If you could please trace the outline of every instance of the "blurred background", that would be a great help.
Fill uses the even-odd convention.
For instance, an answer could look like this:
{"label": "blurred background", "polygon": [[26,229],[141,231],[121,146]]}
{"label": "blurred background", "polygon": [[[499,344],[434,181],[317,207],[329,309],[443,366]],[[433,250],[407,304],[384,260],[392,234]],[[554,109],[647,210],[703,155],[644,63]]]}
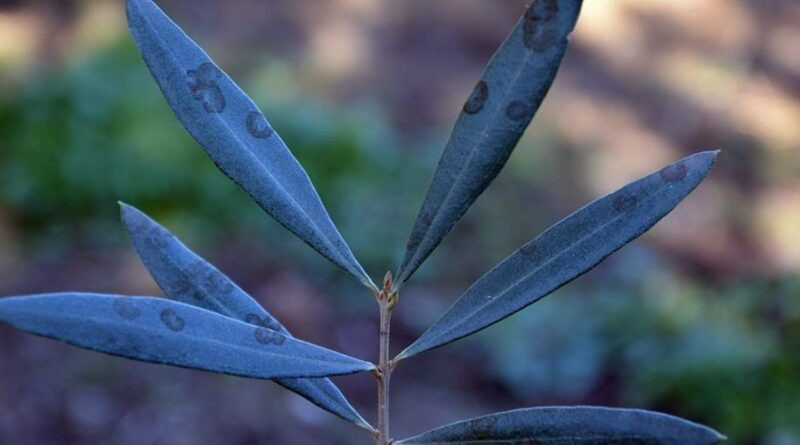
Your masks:
{"label": "blurred background", "polygon": [[[595,404],[656,409],[706,423],[727,434],[732,444],[800,445],[800,4],[795,0],[587,0],[570,49],[552,91],[503,172],[403,291],[394,324],[393,351],[398,352],[426,329],[476,279],[514,249],[578,207],[684,155],[706,149],[723,149],[711,178],[654,229],[554,295],[479,334],[404,362],[393,378],[393,436],[404,437],[455,420],[528,405]],[[366,359],[377,359],[377,310],[370,294],[283,229],[219,172],[172,115],[128,35],[121,0],[0,0],[0,295],[70,290],[162,295],[136,257],[118,224],[117,199],[145,210],[232,277],[300,337]],[[340,230],[375,280],[396,266],[452,123],[490,56],[525,9],[527,0],[306,0],[162,0],[158,3],[250,93],[307,169]],[[0,327],[0,444],[103,444],[368,444],[367,435],[273,384],[147,364],[92,353],[22,333],[4,325]],[[334,379],[369,421],[375,421],[375,382],[368,374]]]}

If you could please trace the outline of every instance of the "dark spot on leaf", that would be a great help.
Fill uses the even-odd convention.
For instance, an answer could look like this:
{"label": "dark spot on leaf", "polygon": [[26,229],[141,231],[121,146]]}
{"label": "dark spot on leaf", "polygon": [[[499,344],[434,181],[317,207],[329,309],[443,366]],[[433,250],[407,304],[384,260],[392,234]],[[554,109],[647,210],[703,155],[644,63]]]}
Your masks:
{"label": "dark spot on leaf", "polygon": [[220,273],[216,271],[209,267],[209,268],[203,279],[203,287],[209,292],[213,294],[215,293],[219,293],[225,285],[227,281]]}
{"label": "dark spot on leaf", "polygon": [[485,81],[480,80],[477,84],[463,107],[463,111],[468,114],[476,114],[483,108],[489,96],[489,88]]}
{"label": "dark spot on leaf", "polygon": [[528,115],[529,107],[525,102],[519,101],[512,101],[508,106],[506,110],[506,114],[509,119],[514,120],[519,120],[524,118]]}
{"label": "dark spot on leaf", "polygon": [[222,75],[218,68],[210,63],[203,63],[195,69],[186,71],[191,80],[187,85],[194,99],[202,102],[205,110],[209,113],[219,113],[223,112],[226,106],[225,98],[217,83],[217,81]]}
{"label": "dark spot on leaf", "polygon": [[285,343],[286,338],[282,335],[272,330],[268,329],[264,327],[259,327],[255,329],[254,334],[255,338],[259,343],[267,345],[272,344],[279,346]]}
{"label": "dark spot on leaf", "polygon": [[629,193],[621,192],[614,198],[613,202],[613,206],[616,211],[623,213],[628,211],[635,207],[637,202],[637,198]]}
{"label": "dark spot on leaf", "polygon": [[126,320],[131,321],[139,317],[141,313],[139,309],[135,306],[134,302],[127,297],[116,297],[113,302],[113,308],[116,313],[122,318]]}
{"label": "dark spot on leaf", "polygon": [[281,328],[277,321],[273,320],[269,320],[265,319],[263,323],[263,326],[269,329],[279,332],[281,331]]}
{"label": "dark spot on leaf", "polygon": [[203,261],[195,261],[184,269],[179,269],[179,274],[173,286],[169,286],[169,290],[167,293],[180,299],[180,296],[188,296],[198,301],[202,301],[206,300],[206,293],[204,289],[196,285],[196,279],[202,276],[206,267]]}
{"label": "dark spot on leaf", "polygon": [[279,332],[281,331],[281,326],[275,320],[271,319],[267,316],[263,318],[259,317],[257,314],[251,313],[246,315],[245,322],[274,331]]}
{"label": "dark spot on leaf", "polygon": [[175,313],[175,311],[171,309],[163,309],[160,315],[160,318],[163,324],[168,328],[173,331],[177,332],[183,330],[185,326],[185,321]]}
{"label": "dark spot on leaf", "polygon": [[542,52],[547,50],[558,42],[558,23],[554,19],[558,11],[558,4],[557,0],[535,0],[528,9],[524,15],[523,30],[523,41],[525,46],[529,49],[536,52]]}
{"label": "dark spot on leaf", "polygon": [[254,111],[249,113],[246,119],[246,125],[249,133],[254,137],[260,139],[264,139],[268,138],[273,134],[273,130],[263,115],[260,112]]}
{"label": "dark spot on leaf", "polygon": [[194,289],[191,295],[194,300],[199,301],[201,302],[206,300],[206,296],[205,293],[198,289]]}
{"label": "dark spot on leaf", "polygon": [[670,183],[678,182],[682,180],[686,177],[687,173],[687,168],[685,164],[681,162],[667,166],[660,171],[660,175],[663,180]]}
{"label": "dark spot on leaf", "polygon": [[233,291],[234,285],[221,273],[210,266],[201,262],[194,267],[193,275],[202,277],[201,286],[208,294],[227,294]]}
{"label": "dark spot on leaf", "polygon": [[259,326],[261,326],[263,321],[258,315],[253,313],[248,313],[245,318],[245,322],[251,324]]}

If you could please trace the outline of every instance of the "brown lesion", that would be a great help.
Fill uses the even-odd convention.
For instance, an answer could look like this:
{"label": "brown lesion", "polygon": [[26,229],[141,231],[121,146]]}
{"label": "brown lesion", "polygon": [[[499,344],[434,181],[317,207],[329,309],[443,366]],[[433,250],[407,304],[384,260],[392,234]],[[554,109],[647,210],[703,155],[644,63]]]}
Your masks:
{"label": "brown lesion", "polygon": [[529,115],[530,106],[526,102],[522,101],[514,100],[507,106],[506,111],[506,116],[511,120],[515,121],[523,119]]}
{"label": "brown lesion", "polygon": [[260,326],[262,322],[262,319],[258,315],[253,313],[248,313],[245,317],[244,321],[249,324]]}
{"label": "brown lesion", "polygon": [[558,31],[558,24],[556,18],[559,8],[557,0],[535,0],[528,9],[523,18],[523,41],[525,46],[532,51],[539,52],[546,51],[557,43],[559,34]]}
{"label": "brown lesion", "polygon": [[209,113],[222,113],[226,106],[226,100],[217,82],[223,75],[216,66],[208,62],[202,64],[195,69],[186,71],[191,81],[187,85],[191,94],[194,99],[202,102],[205,110]]}
{"label": "brown lesion", "polygon": [[131,297],[116,297],[113,302],[113,308],[114,312],[122,318],[128,321],[134,320],[140,316],[141,312],[130,298]]}
{"label": "brown lesion", "polygon": [[254,332],[254,336],[257,342],[261,344],[268,345],[272,344],[273,345],[279,346],[284,344],[286,340],[285,336],[267,328],[259,326],[255,328]]}
{"label": "brown lesion", "polygon": [[196,277],[200,277],[204,274],[207,267],[208,267],[206,263],[200,260],[196,260],[189,265],[185,270],[181,269],[181,274],[180,281],[178,281],[175,291],[175,295],[184,295],[188,294],[195,300],[199,302],[205,302],[208,298],[208,291],[203,287],[195,284]]}
{"label": "brown lesion", "polygon": [[185,326],[185,320],[179,316],[177,314],[174,310],[168,308],[161,311],[160,318],[163,324],[169,329],[173,331],[178,332],[183,330]]}
{"label": "brown lesion", "polygon": [[622,213],[627,212],[634,208],[639,200],[635,196],[629,193],[625,192],[620,192],[613,200],[613,206],[616,211]]}
{"label": "brown lesion", "polygon": [[205,274],[202,281],[202,285],[209,293],[216,294],[228,294],[233,291],[234,285],[220,272],[209,267]]}
{"label": "brown lesion", "polygon": [[281,332],[281,327],[277,321],[266,316],[262,318],[258,315],[254,313],[250,313],[246,315],[246,316],[244,321],[249,324],[268,329],[277,332]]}
{"label": "brown lesion", "polygon": [[666,182],[671,183],[682,181],[687,175],[688,169],[684,163],[680,161],[680,163],[673,164],[666,167],[661,170],[660,173],[661,178]]}
{"label": "brown lesion", "polygon": [[273,135],[273,130],[261,112],[254,111],[249,113],[246,119],[246,126],[249,133],[254,137],[258,139],[266,139]]}
{"label": "brown lesion", "polygon": [[463,111],[468,114],[476,114],[482,110],[489,97],[489,88],[487,84],[484,80],[480,80],[476,85],[473,91],[466,102],[463,107]]}

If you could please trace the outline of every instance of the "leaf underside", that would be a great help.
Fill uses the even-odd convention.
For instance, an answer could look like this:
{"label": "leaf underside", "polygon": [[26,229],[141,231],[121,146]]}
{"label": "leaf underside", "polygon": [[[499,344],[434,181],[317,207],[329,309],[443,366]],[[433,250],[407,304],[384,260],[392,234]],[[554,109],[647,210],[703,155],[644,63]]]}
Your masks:
{"label": "leaf underside", "polygon": [[146,297],[131,297],[84,293],[58,293],[0,298],[0,318],[19,329],[88,349],[147,362],[157,363],[259,379],[303,377],[319,377],[348,374],[375,369],[374,365],[339,353],[295,339],[269,329],[244,323],[197,307],[162,298]]}
{"label": "leaf underside", "polygon": [[[167,296],[183,303],[200,307],[243,322],[273,330],[292,338],[287,329],[250,296],[212,265],[194,253],[162,226],[134,207],[121,203],[121,219],[131,241],[147,269]],[[327,378],[309,379],[274,379],[276,383],[299,394],[318,406],[342,418],[369,430],[374,430],[355,410],[336,386]]]}
{"label": "leaf underside", "polygon": [[570,444],[663,445],[709,445],[718,443],[726,438],[710,428],[676,417],[652,411],[598,407],[578,406],[574,407],[551,407],[529,408],[503,412],[454,423],[395,443],[402,444],[518,445],[531,444],[566,445]]}
{"label": "leaf underside", "polygon": [[535,0],[490,61],[474,90],[463,107],[444,150],[408,241],[406,251],[396,276],[397,286],[408,280],[501,170],[543,100],[555,77],[569,42],[569,35],[575,26],[583,0]]}
{"label": "leaf underside", "polygon": [[148,67],[175,115],[222,171],[245,190],[266,212],[321,254],[371,288],[375,286],[356,259],[329,216],[307,174],[252,100],[172,21],[151,0],[127,0],[127,12],[130,31]]}
{"label": "leaf underside", "polygon": [[509,256],[471,286],[433,326],[397,357],[401,359],[444,345],[487,327],[537,301],[592,268],[605,258],[646,231],[668,213],[704,179],[716,160],[717,152],[707,151],[688,156],[591,203],[567,217]]}

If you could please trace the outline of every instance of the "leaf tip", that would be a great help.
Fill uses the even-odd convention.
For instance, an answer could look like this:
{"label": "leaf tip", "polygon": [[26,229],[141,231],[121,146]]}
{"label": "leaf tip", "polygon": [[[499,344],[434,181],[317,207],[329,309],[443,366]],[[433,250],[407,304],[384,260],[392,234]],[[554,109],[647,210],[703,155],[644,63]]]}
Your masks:
{"label": "leaf tip", "polygon": [[120,209],[120,217],[124,225],[129,226],[134,218],[140,217],[143,215],[141,211],[129,204],[119,201],[118,202]]}
{"label": "leaf tip", "polygon": [[710,150],[706,151],[702,151],[690,157],[696,159],[698,164],[707,172],[711,170],[715,163],[721,150]]}

